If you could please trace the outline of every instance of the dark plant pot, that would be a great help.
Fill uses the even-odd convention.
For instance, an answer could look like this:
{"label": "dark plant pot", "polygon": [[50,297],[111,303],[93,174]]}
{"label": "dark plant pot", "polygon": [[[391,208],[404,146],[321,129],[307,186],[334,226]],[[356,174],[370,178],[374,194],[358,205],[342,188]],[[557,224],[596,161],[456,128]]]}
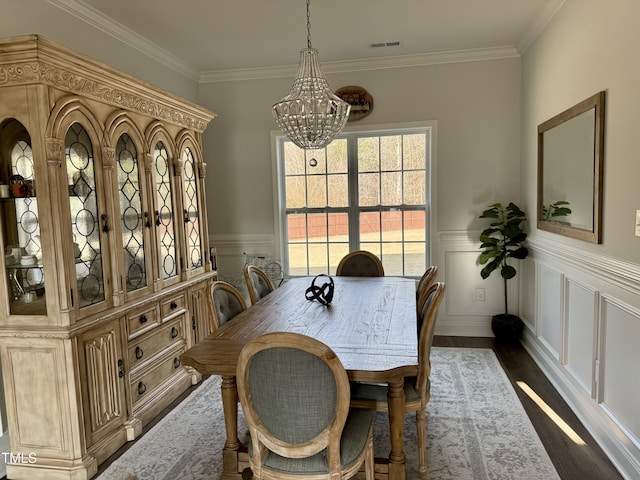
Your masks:
{"label": "dark plant pot", "polygon": [[524,325],[523,321],[516,315],[509,314],[507,315],[503,314],[493,315],[491,326],[497,341],[512,343],[519,342],[523,331]]}

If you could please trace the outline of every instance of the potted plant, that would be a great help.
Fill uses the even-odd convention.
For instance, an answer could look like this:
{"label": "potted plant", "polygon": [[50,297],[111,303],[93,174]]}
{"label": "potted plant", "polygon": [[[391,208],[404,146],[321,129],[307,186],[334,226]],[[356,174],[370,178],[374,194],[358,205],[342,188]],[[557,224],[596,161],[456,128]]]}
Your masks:
{"label": "potted plant", "polygon": [[504,281],[504,314],[494,315],[492,319],[492,330],[497,339],[508,341],[520,339],[524,325],[521,319],[516,315],[508,314],[508,294],[507,281],[515,277],[517,272],[514,266],[508,263],[509,259],[523,259],[527,257],[529,251],[523,244],[527,236],[522,227],[522,223],[526,221],[526,215],[518,206],[511,202],[504,208],[501,203],[495,203],[485,210],[479,218],[487,218],[493,220],[488,227],[481,232],[480,237],[482,251],[479,256],[479,263],[484,266],[480,272],[483,279],[488,278],[494,271],[498,270]]}

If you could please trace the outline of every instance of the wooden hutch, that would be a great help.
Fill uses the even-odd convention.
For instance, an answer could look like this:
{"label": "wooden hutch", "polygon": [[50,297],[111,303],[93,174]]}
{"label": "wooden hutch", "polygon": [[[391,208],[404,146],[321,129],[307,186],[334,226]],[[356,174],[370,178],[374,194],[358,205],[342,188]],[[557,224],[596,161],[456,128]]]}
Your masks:
{"label": "wooden hutch", "polygon": [[197,372],[180,364],[179,355],[211,332],[207,295],[208,287],[215,278],[209,252],[201,135],[215,114],[35,35],[0,40],[0,269],[0,352],[12,457],[7,467],[8,479],[84,480],[96,475],[98,465],[127,441],[138,437],[144,425],[201,376]]}

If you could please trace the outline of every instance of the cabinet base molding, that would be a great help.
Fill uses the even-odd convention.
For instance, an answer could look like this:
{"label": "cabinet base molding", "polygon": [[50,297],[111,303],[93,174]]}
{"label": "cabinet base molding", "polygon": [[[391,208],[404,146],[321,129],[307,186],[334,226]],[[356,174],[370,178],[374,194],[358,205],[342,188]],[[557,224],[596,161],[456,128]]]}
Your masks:
{"label": "cabinet base molding", "polygon": [[142,423],[138,418],[134,418],[125,422],[124,426],[126,434],[126,440],[131,441],[135,440],[142,432]]}
{"label": "cabinet base molding", "polygon": [[23,458],[22,463],[7,463],[7,478],[14,480],[87,480],[96,475],[98,462],[93,456],[86,456],[82,460],[76,461],[62,462],[58,459],[50,459],[39,457],[35,458],[35,463],[29,464],[29,457]]}

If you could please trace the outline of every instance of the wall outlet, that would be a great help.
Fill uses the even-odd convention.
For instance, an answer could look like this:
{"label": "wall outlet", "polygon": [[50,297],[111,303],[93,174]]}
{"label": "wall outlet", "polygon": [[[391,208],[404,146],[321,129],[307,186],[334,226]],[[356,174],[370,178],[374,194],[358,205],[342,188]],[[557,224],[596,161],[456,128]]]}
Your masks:
{"label": "wall outlet", "polygon": [[479,287],[475,289],[475,300],[477,301],[484,302],[485,300],[485,289],[480,287]]}
{"label": "wall outlet", "polygon": [[635,236],[636,236],[640,237],[640,210],[636,210],[635,230]]}

